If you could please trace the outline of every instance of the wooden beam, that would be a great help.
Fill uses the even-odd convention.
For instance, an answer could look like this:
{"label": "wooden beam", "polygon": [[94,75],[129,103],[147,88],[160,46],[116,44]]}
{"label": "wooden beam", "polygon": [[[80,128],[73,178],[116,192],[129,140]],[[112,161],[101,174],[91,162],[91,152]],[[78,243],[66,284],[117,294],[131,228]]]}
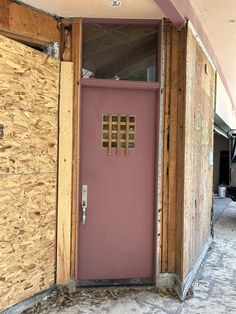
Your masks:
{"label": "wooden beam", "polygon": [[175,272],[175,260],[176,246],[175,242],[176,230],[176,199],[177,195],[176,190],[176,184],[177,176],[176,172],[177,149],[177,128],[178,94],[179,73],[178,69],[180,56],[179,53],[179,34],[173,26],[171,26],[171,76],[169,84],[170,84],[170,99],[169,126],[170,124],[169,133],[169,188],[168,186],[169,194],[169,199],[168,222],[168,272],[171,273]]}
{"label": "wooden beam", "polygon": [[78,239],[79,217],[79,164],[80,156],[79,152],[80,142],[79,132],[80,126],[80,92],[81,88],[80,85],[82,62],[81,56],[82,44],[82,20],[77,20],[72,22],[72,41],[71,45],[72,53],[72,61],[74,65],[74,80],[73,111],[73,153],[72,176],[72,225],[71,248],[71,277],[74,278],[76,284],[78,280],[77,268],[78,269],[77,261],[78,259]]}
{"label": "wooden beam", "polygon": [[71,241],[71,201],[72,179],[72,141],[73,95],[73,63],[69,62],[62,62],[61,65],[60,94],[59,128],[59,151],[58,186],[58,201],[57,234],[57,263],[56,284],[69,284],[70,280]]}
{"label": "wooden beam", "polygon": [[179,91],[179,75],[180,77],[179,64],[180,57],[179,48],[179,33],[169,21],[165,21],[164,26],[165,68],[165,104],[164,127],[164,140],[163,163],[163,204],[162,227],[162,272],[175,273],[176,237],[176,221],[177,185],[177,144],[178,140],[177,136],[178,126],[178,113],[179,99],[178,95]]}
{"label": "wooden beam", "polygon": [[9,28],[9,24],[10,8],[10,1],[8,0],[0,0],[0,27],[2,28],[7,29]]}
{"label": "wooden beam", "polygon": [[[173,0],[155,0],[156,3],[171,21],[173,24],[178,30],[182,28],[185,24],[186,20],[185,18],[177,7]],[[187,2],[187,1],[188,0],[184,1]]]}
{"label": "wooden beam", "polygon": [[163,135],[163,194],[162,201],[163,199],[162,216],[162,224],[161,241],[162,245],[161,254],[161,272],[168,272],[168,222],[169,200],[169,188],[168,184],[169,180],[169,146],[168,148],[169,142],[169,121],[170,99],[170,88],[171,64],[171,33],[169,24],[165,23],[164,28],[164,34],[165,56],[165,100],[164,119],[163,128],[164,126]]}
{"label": "wooden beam", "polygon": [[176,215],[176,255],[175,259],[176,267],[176,273],[182,280],[183,276],[183,268],[184,230],[184,180],[185,172],[184,173],[185,166],[185,125],[186,103],[186,68],[187,32],[187,26],[180,31],[179,54],[180,55],[179,62],[179,85],[178,104],[177,118],[178,122],[177,126],[177,169],[176,173],[177,177],[176,184],[176,191],[177,195],[176,208],[178,215]]}
{"label": "wooden beam", "polygon": [[13,2],[9,0],[0,0],[0,34],[4,35],[10,38],[26,43],[30,43],[37,46],[44,45],[50,42],[60,40],[60,34],[57,21],[55,17],[45,13],[36,10],[26,5]]}

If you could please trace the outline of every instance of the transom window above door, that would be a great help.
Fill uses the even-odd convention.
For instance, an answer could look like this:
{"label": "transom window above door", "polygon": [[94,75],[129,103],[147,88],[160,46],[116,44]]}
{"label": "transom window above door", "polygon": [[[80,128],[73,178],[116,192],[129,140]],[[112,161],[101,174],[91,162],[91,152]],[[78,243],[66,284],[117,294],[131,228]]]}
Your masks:
{"label": "transom window above door", "polygon": [[84,78],[139,81],[147,81],[154,82],[156,81],[157,63],[157,40],[158,32],[157,25],[137,25],[129,24],[125,25],[102,24],[84,24],[83,29],[82,76]]}

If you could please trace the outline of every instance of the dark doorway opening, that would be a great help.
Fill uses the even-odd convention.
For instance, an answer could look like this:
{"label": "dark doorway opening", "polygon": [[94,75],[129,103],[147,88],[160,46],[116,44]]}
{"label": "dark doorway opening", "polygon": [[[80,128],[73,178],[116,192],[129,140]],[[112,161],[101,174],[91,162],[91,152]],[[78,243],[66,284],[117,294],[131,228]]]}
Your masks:
{"label": "dark doorway opening", "polygon": [[219,184],[226,185],[230,184],[229,183],[229,151],[221,151],[220,154],[220,171],[219,180]]}

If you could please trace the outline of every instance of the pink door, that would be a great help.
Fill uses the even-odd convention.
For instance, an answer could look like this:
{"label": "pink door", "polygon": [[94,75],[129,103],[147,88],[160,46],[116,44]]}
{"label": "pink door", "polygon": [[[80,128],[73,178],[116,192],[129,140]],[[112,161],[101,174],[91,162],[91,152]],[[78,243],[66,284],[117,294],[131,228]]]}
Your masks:
{"label": "pink door", "polygon": [[[155,125],[156,119],[157,91],[152,84],[144,83],[145,89],[132,88],[132,81],[129,88],[122,88],[122,83],[118,82],[111,83],[115,86],[90,86],[90,80],[82,88],[81,137],[81,146],[80,209],[78,274],[79,272],[79,281],[111,279],[111,280],[152,278],[154,262],[154,223],[155,191],[155,168],[156,130]],[[83,225],[82,204],[82,190],[83,186],[87,187],[87,197],[86,220]]]}

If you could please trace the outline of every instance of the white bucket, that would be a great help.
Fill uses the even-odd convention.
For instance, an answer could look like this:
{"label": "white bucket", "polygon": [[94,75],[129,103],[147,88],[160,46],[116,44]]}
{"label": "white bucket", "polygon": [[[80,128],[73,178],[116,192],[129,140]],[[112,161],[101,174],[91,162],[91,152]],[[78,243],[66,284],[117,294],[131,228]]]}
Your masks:
{"label": "white bucket", "polygon": [[224,186],[218,186],[218,197],[221,198],[225,198],[226,196],[226,187]]}

